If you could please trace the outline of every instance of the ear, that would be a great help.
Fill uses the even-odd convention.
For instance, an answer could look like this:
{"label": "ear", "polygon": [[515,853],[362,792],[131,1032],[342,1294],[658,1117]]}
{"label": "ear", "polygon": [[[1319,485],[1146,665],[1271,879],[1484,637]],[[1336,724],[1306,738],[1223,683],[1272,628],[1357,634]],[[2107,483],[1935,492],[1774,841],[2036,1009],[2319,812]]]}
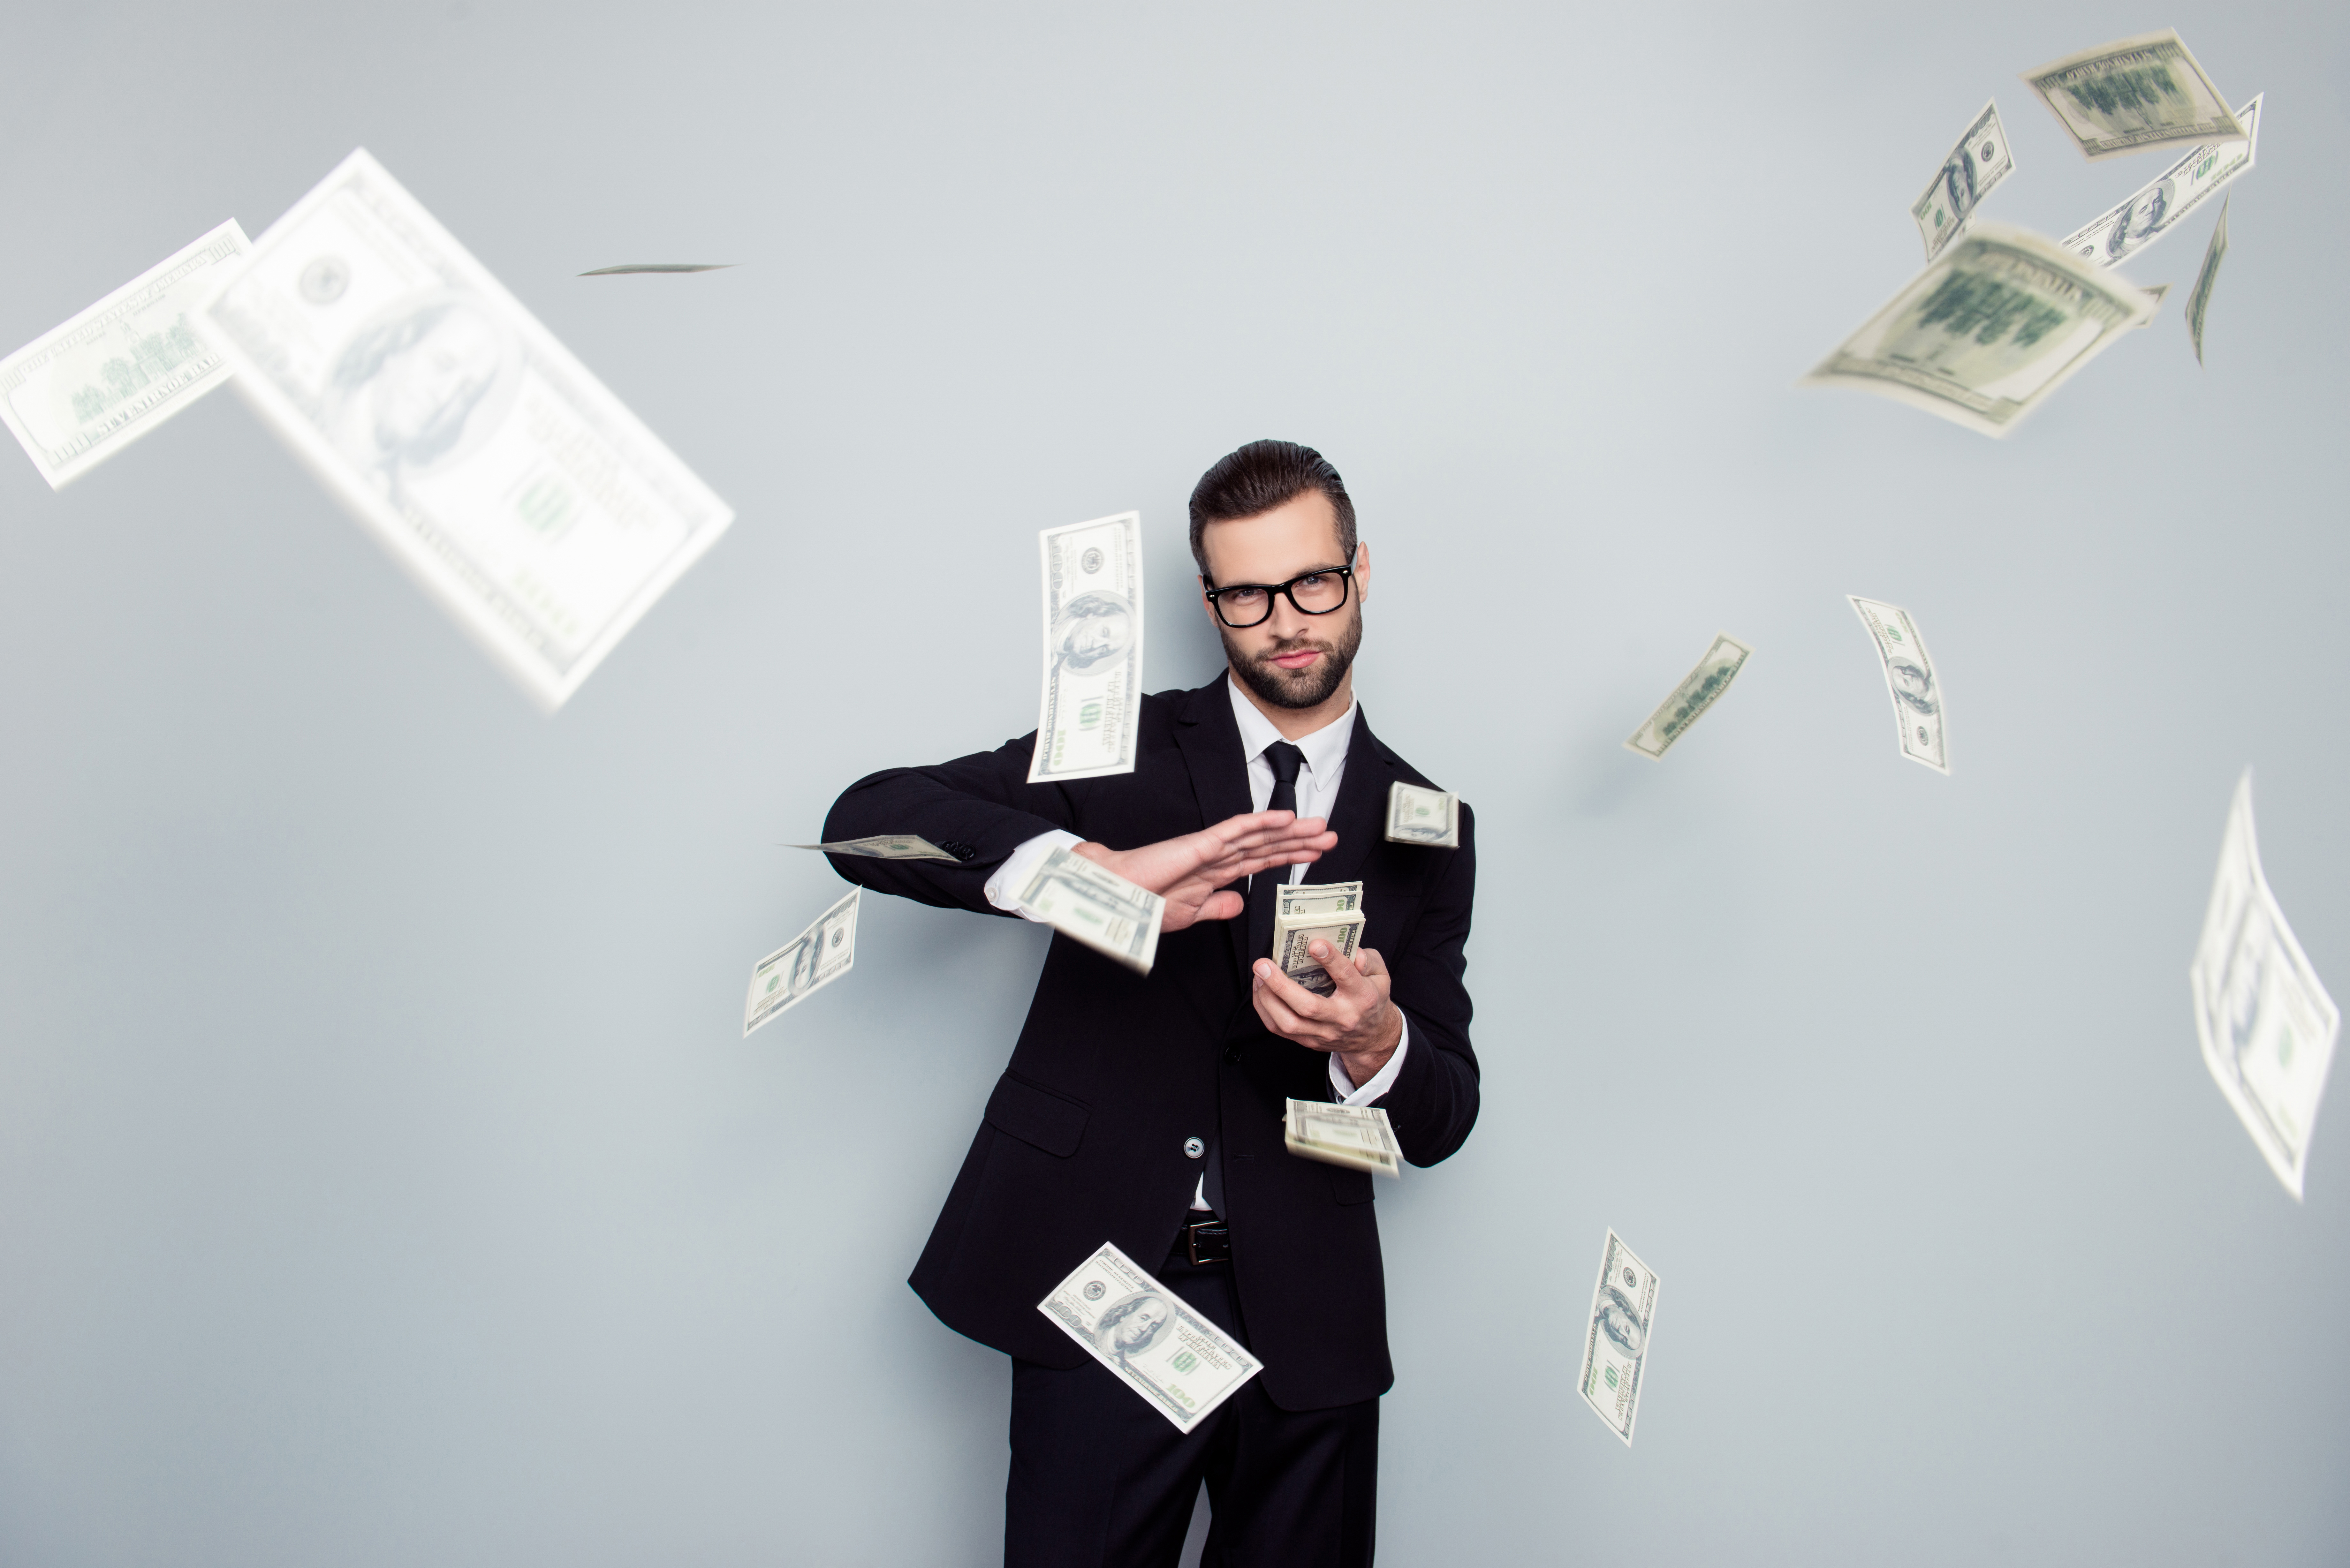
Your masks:
{"label": "ear", "polygon": [[1354,574],[1358,600],[1367,603],[1369,596],[1369,556],[1367,543],[1358,540],[1354,561]]}

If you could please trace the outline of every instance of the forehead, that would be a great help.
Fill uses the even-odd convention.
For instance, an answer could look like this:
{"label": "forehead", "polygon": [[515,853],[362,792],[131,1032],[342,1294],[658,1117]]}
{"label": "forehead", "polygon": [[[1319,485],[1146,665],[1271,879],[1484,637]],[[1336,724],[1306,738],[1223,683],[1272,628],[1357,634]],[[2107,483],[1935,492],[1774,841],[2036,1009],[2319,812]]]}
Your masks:
{"label": "forehead", "polygon": [[1348,565],[1342,556],[1336,512],[1329,499],[1318,490],[1310,490],[1274,509],[1252,517],[1208,524],[1202,528],[1201,544],[1211,578],[1218,583],[1278,582],[1317,567]]}

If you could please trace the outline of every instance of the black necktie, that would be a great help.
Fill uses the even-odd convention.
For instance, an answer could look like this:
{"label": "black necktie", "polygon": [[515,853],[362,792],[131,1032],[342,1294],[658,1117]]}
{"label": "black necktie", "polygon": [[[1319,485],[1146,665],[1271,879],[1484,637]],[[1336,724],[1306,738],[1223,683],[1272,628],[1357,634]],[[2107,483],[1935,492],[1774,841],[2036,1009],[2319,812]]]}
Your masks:
{"label": "black necktie", "polygon": [[[1271,867],[1256,873],[1250,890],[1249,905],[1250,963],[1270,953],[1278,889],[1288,879],[1289,867]],[[1267,747],[1263,754],[1273,770],[1274,784],[1265,809],[1296,811],[1295,782],[1305,759],[1301,749],[1287,741],[1277,741]]]}

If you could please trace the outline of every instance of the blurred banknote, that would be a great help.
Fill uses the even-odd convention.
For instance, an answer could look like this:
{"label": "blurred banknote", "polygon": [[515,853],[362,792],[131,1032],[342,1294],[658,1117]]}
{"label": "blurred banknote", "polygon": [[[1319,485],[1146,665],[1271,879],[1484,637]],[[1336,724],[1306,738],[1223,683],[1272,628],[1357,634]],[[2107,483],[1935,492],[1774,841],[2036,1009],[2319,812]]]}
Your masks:
{"label": "blurred banknote", "polygon": [[[2158,310],[2166,298],[2170,286],[2166,283],[2144,287],[2141,291]],[[2150,315],[2139,324],[2141,327],[2151,325],[2155,316]]]}
{"label": "blurred banknote", "polygon": [[[1316,995],[1332,995],[1336,988],[1323,962],[1311,955],[1310,945],[1316,940],[1326,941],[1334,950],[1333,961],[1354,957],[1367,919],[1361,909],[1360,884],[1285,886],[1276,902],[1272,958],[1290,980]],[[1341,898],[1328,896],[1332,888],[1350,889]]]}
{"label": "blurred banknote", "polygon": [[1931,262],[1968,224],[1977,205],[2013,170],[2012,156],[1994,101],[1987,104],[1946,157],[1934,182],[1913,205],[1912,213],[1925,244],[1928,262]]}
{"label": "blurred banknote", "polygon": [[1624,744],[1629,749],[1652,760],[1659,760],[1676,741],[1725,693],[1751,654],[1751,648],[1725,633],[1717,633],[1711,645],[1694,668]]}
{"label": "blurred banknote", "polygon": [[1164,899],[1066,847],[1055,847],[1015,898],[1025,912],[1066,936],[1140,973],[1148,974],[1152,965],[1164,909]]}
{"label": "blurred banknote", "polygon": [[1459,799],[1455,794],[1396,781],[1391,786],[1385,836],[1388,841],[1451,848],[1459,847]]}
{"label": "blurred banknote", "polygon": [[961,865],[959,858],[915,835],[883,835],[828,843],[787,845],[784,846],[855,857],[902,860],[931,860]]}
{"label": "blurred banknote", "polygon": [[1632,1443],[1658,1292],[1657,1275],[1627,1249],[1611,1228],[1607,1234],[1600,1273],[1595,1293],[1580,1376],[1581,1396],[1628,1448]]}
{"label": "blurred banknote", "polygon": [[737,264],[670,264],[642,263],[639,264],[625,264],[595,269],[577,275],[583,277],[595,276],[655,274],[692,274],[729,269]]}
{"label": "blurred banknote", "polygon": [[2025,72],[2022,78],[2042,98],[2086,156],[2093,160],[2198,142],[2242,140],[2246,131],[2174,29],[2108,42]]}
{"label": "blurred banknote", "polygon": [[1901,754],[1947,775],[1950,772],[1946,746],[1943,700],[1931,660],[1908,613],[1901,607],[1847,595],[1869,633],[1879,657],[1897,722]]}
{"label": "blurred banknote", "polygon": [[2206,314],[2220,267],[2229,247],[2227,203],[2223,202],[2223,208],[2208,245],[2206,254],[2188,299],[2187,315],[2194,351],[2199,367],[2203,360],[2202,344]]}
{"label": "blurred banknote", "polygon": [[1304,1158],[1393,1178],[1400,1176],[1401,1152],[1384,1108],[1287,1099],[1284,1116],[1284,1144],[1289,1152]]}
{"label": "blurred banknote", "polygon": [[2220,864],[2189,976],[2197,1026],[2206,1065],[2274,1174],[2297,1200],[2303,1198],[2310,1134],[2324,1089],[2340,1025],[2340,1012],[2318,980],[2264,878],[2254,834],[2249,769],[2235,790],[2225,830]]}
{"label": "blurred banknote", "polygon": [[733,513],[363,150],[354,153],[255,243],[250,261],[210,307],[204,330],[237,367],[237,386],[269,426],[392,555],[545,708],[560,706],[645,612],[730,524]]}
{"label": "blurred banknote", "polygon": [[240,226],[231,219],[38,339],[0,360],[0,416],[53,489],[60,488],[230,379],[231,369],[198,324],[201,309],[250,247]]}
{"label": "blurred banknote", "polygon": [[1028,779],[1029,784],[1130,773],[1135,763],[1144,627],[1139,513],[1130,513],[1043,532],[1040,535],[1044,635],[1044,673],[1040,717]]}
{"label": "blurred banknote", "polygon": [[2023,231],[1985,222],[1953,244],[1806,377],[1803,385],[1848,385],[1918,407],[1988,435],[2002,436],[2129,328],[2142,325],[2155,306],[2144,291],[2087,260]]}
{"label": "blurred banknote", "polygon": [[1038,1304],[1038,1309],[1180,1431],[1188,1432],[1262,1368],[1254,1357],[1140,1268],[1113,1244],[1106,1242]]}
{"label": "blurred banknote", "polygon": [[2061,242],[2064,249],[2110,266],[2147,248],[2184,220],[2197,206],[2255,165],[2262,94],[2235,112],[2247,133],[2244,140],[2195,146],[2157,179]]}
{"label": "blurred banknote", "polygon": [[743,1033],[746,1036],[852,968],[859,889],[854,889],[826,911],[812,926],[754,966],[746,1005]]}

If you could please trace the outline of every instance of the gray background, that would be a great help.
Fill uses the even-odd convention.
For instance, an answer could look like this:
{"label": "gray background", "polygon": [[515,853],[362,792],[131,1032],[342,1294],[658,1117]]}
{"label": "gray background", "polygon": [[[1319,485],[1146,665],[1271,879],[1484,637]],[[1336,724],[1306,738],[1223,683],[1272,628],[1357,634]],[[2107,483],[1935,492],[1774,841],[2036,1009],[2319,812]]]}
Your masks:
{"label": "gray background", "polygon": [[[1911,6],[1131,7],[73,6],[11,3],[0,101],[0,347],[27,341],[232,213],[254,234],[364,143],[741,514],[559,717],[542,718],[226,395],[201,404],[59,496],[0,451],[0,1561],[12,1564],[984,1564],[997,1552],[1008,1376],[1002,1358],[939,1327],[902,1282],[1011,1044],[1044,940],[1017,924],[869,900],[855,972],[747,1044],[736,1037],[746,971],[839,893],[823,864],[785,850],[862,772],[990,746],[1033,725],[1036,530],[1139,506],[1149,534],[1152,686],[1212,675],[1180,535],[1182,498],[1210,460],[1265,433],[1319,443],[1353,485],[1378,569],[1358,690],[1383,737],[1478,806],[1486,852],[1470,972],[1489,1097],[1465,1151],[1382,1191],[1398,1386],[1385,1403],[1381,1541],[1388,1563],[2321,1564],[2350,1558],[2350,1128],[2321,1123],[2305,1207],[2279,1189],[2199,1063],[2185,981],[2233,781],[2251,763],[2270,877],[2320,973],[2350,988],[2342,660],[2345,13],[2338,7]],[[2212,223],[2206,211],[2130,268],[2172,303],[2004,443],[1868,397],[1791,385],[1919,265],[1908,205],[1986,95],[1998,95],[2020,161],[1987,215],[2060,235],[2158,171],[2158,156],[2087,165],[2014,75],[2041,59],[2175,20],[2228,94],[2270,99],[2199,372],[2178,308]],[[1627,1452],[1573,1396],[1571,1357],[1607,1225],[1666,1282],[1637,1447]],[[1950,692],[1955,777],[1903,762],[1854,591],[1913,610]],[[1618,744],[1721,628],[1759,649],[1731,695],[1660,765]],[[576,278],[630,260],[739,261],[702,277]]]}

